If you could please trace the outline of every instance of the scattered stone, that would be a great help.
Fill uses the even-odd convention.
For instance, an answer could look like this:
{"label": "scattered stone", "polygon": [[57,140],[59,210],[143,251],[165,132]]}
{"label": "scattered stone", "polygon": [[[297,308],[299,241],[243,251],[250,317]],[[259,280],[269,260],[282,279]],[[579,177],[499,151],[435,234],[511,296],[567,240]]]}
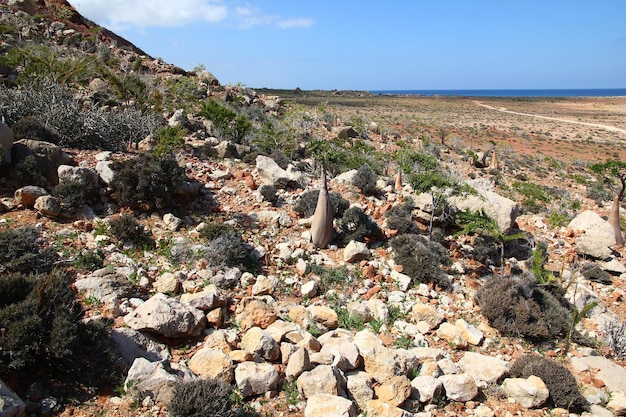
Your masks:
{"label": "scattered stone", "polygon": [[521,378],[509,378],[505,379],[502,385],[502,388],[507,397],[526,408],[535,408],[540,406],[545,403],[549,396],[549,392],[544,382],[538,377],[531,375],[527,379]]}
{"label": "scattered stone", "polygon": [[323,325],[324,326],[329,329],[336,329],[338,326],[338,317],[336,312],[332,308],[325,306],[317,305],[313,305],[306,308],[312,320]]}
{"label": "scattered stone", "polygon": [[124,317],[125,323],[130,327],[136,330],[143,331],[151,331],[169,337],[177,337],[196,336],[200,334],[206,325],[206,319],[202,311],[161,293],[157,293],[144,303],[139,306],[132,312]]}
{"label": "scattered stone", "polygon": [[237,319],[243,332],[253,327],[261,327],[259,328],[264,329],[277,320],[276,310],[263,301],[253,299],[246,304],[242,312],[237,317]]}
{"label": "scattered stone", "polygon": [[235,369],[235,380],[241,395],[245,398],[255,395],[261,395],[276,389],[279,377],[278,373],[272,364],[268,363],[248,362],[239,363]]}
{"label": "scattered stone", "polygon": [[179,230],[182,225],[183,221],[181,219],[170,213],[168,213],[163,216],[163,221],[168,230],[175,231]]}
{"label": "scattered stone", "polygon": [[370,252],[368,248],[366,243],[352,240],[348,244],[344,249],[343,254],[343,260],[348,263],[353,263],[358,262],[365,259],[370,256]]}
{"label": "scattered stone", "polygon": [[154,282],[153,287],[156,292],[160,292],[166,294],[176,294],[180,291],[181,284],[179,280],[175,274],[169,272],[165,272]]}
{"label": "scattered stone", "polygon": [[307,403],[304,410],[304,417],[356,417],[357,414],[353,402],[345,398],[337,395],[325,394],[317,394],[319,395],[314,395],[307,399]]}
{"label": "scattered stone", "polygon": [[461,330],[461,335],[465,341],[470,344],[476,346],[480,345],[483,339],[483,333],[479,329],[472,325],[468,323],[463,319],[459,319],[455,321],[455,326]]}
{"label": "scattered stone", "polygon": [[467,341],[462,337],[462,333],[460,329],[454,325],[447,322],[443,322],[439,327],[436,333],[438,337],[446,341],[456,349],[463,349],[467,347]]}
{"label": "scattered stone", "polygon": [[297,379],[297,387],[299,392],[306,398],[319,394],[324,394],[339,395],[344,391],[345,381],[342,381],[337,371],[330,365],[319,365],[309,371],[303,372]]}
{"label": "scattered stone", "polygon": [[410,398],[417,400],[422,403],[430,403],[434,398],[438,398],[441,394],[443,385],[439,379],[429,375],[420,375],[411,380],[412,389]]}
{"label": "scattered stone", "polygon": [[285,370],[285,375],[288,382],[294,381],[304,372],[311,370],[311,363],[309,357],[308,350],[301,347],[294,352],[290,355]]}
{"label": "scattered stone", "polygon": [[170,401],[173,391],[174,385],[181,380],[194,378],[193,373],[185,368],[175,368],[175,364],[168,361],[151,362],[144,358],[137,358],[133,363],[127,374],[124,385],[126,392],[131,395],[141,397],[149,396],[156,401],[167,403]]}
{"label": "scattered stone", "polygon": [[411,383],[406,376],[394,376],[375,388],[375,392],[378,399],[393,406],[400,406],[410,397],[412,389]]}
{"label": "scattered stone", "polygon": [[233,362],[230,356],[219,350],[205,347],[196,352],[190,359],[188,365],[190,370],[200,377],[212,378],[216,378],[221,380],[228,384],[233,383],[234,373],[234,367]]}
{"label": "scattered stone", "polygon": [[240,342],[241,349],[249,351],[270,362],[276,361],[280,355],[280,348],[278,344],[269,333],[258,327],[253,327],[245,332]]}
{"label": "scattered stone", "polygon": [[110,336],[115,348],[120,354],[125,365],[131,366],[135,359],[142,357],[152,362],[157,362],[163,360],[171,359],[171,355],[167,346],[157,341],[145,334],[127,327],[119,327],[111,330]]}
{"label": "scattered stone", "polygon": [[263,275],[259,275],[257,278],[255,283],[252,288],[252,296],[263,295],[269,295],[274,294],[278,286],[278,278],[272,275],[268,276]]}
{"label": "scattered stone", "polygon": [[584,231],[584,234],[576,239],[576,252],[591,256],[598,259],[606,259],[612,255],[610,248],[615,245],[615,234],[611,225],[596,213],[589,210],[585,210],[578,215],[569,223],[567,227],[579,231]]}
{"label": "scattered stone", "polygon": [[606,408],[614,412],[618,416],[622,416],[626,415],[626,395],[622,392],[613,392],[609,401],[606,406]]}
{"label": "scattered stone", "polygon": [[437,311],[433,306],[419,302],[418,302],[411,308],[411,314],[413,318],[416,322],[422,321],[427,323],[430,330],[434,329],[442,323],[444,319],[443,314]]}
{"label": "scattered stone", "polygon": [[367,403],[366,412],[367,410],[367,416],[380,417],[411,417],[414,415],[407,411],[392,405],[381,400],[377,399],[378,400],[372,400]]}
{"label": "scattered stone", "polygon": [[44,188],[36,186],[26,186],[15,190],[14,197],[17,203],[17,204],[21,204],[27,207],[33,207],[37,198],[50,194]]}
{"label": "scattered stone", "polygon": [[439,377],[439,379],[442,383],[445,391],[446,397],[451,400],[463,402],[472,400],[478,393],[478,388],[472,377],[464,372],[460,374],[444,375]]}
{"label": "scattered stone", "polygon": [[46,216],[53,217],[57,217],[61,211],[62,207],[59,199],[53,196],[49,195],[44,195],[39,197],[35,200],[34,207],[38,212]]}
{"label": "scattered stone", "polygon": [[186,303],[198,309],[205,311],[210,311],[215,309],[224,305],[224,301],[220,292],[215,286],[211,285],[206,287],[201,291],[196,293],[186,293],[181,295],[180,300],[182,303]]}
{"label": "scattered stone", "polygon": [[347,385],[347,391],[350,397],[354,399],[360,409],[365,409],[368,402],[374,398],[373,379],[369,374],[363,371],[354,371],[346,373]]}
{"label": "scattered stone", "polygon": [[120,299],[128,297],[132,294],[133,287],[128,278],[133,271],[130,267],[120,267],[112,269],[107,267],[95,271],[85,278],[77,280],[74,285],[78,293],[82,294],[86,297],[93,297],[103,302],[108,299]]}
{"label": "scattered stone", "polygon": [[481,388],[485,387],[489,384],[495,383],[503,377],[510,367],[509,363],[494,357],[483,355],[473,352],[466,352],[458,363],[461,368],[466,374],[470,375]]}
{"label": "scattered stone", "polygon": [[318,285],[316,281],[312,280],[305,283],[301,286],[301,295],[310,299],[316,296],[317,294],[318,289]]}

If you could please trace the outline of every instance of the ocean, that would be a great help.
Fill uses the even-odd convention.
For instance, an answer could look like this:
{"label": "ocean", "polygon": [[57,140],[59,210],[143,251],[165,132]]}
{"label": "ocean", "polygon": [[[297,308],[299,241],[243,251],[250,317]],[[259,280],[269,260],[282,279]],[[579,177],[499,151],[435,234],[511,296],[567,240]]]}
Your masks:
{"label": "ocean", "polygon": [[478,97],[609,97],[626,96],[626,88],[614,88],[610,89],[461,89],[439,90],[372,90],[369,92],[373,94],[390,95],[411,95],[434,96],[455,96]]}

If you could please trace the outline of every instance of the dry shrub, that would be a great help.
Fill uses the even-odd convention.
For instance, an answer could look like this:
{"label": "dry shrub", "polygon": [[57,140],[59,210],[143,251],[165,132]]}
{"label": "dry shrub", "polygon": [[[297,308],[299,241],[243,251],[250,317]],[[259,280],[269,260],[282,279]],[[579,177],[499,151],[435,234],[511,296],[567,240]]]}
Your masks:
{"label": "dry shrub", "polygon": [[519,378],[527,378],[532,374],[542,379],[549,391],[549,397],[555,406],[567,409],[574,412],[579,413],[588,409],[589,405],[586,399],[580,393],[577,382],[571,372],[561,365],[555,362],[540,356],[531,354],[520,357],[513,364],[510,370],[511,376]]}
{"label": "dry shrub", "polygon": [[397,264],[402,265],[404,273],[412,278],[414,286],[420,283],[433,283],[444,289],[449,289],[451,285],[446,273],[442,270],[440,266],[449,264],[450,262],[445,249],[441,244],[429,240],[422,236],[413,234],[405,234],[393,238],[389,243],[394,252],[394,259]]}
{"label": "dry shrub", "polygon": [[232,387],[220,380],[210,378],[179,381],[174,387],[173,395],[168,408],[170,414],[174,417],[207,417],[211,416],[230,417],[235,416],[235,412],[231,398]]}

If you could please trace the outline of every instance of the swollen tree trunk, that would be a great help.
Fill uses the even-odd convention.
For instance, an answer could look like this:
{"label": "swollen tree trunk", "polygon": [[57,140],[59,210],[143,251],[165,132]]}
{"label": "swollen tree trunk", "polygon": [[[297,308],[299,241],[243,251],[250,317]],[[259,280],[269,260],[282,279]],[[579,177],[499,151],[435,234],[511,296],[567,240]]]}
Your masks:
{"label": "swollen tree trunk", "polygon": [[491,161],[489,167],[490,170],[495,169],[495,170],[499,170],[499,165],[496,152],[494,148],[492,155]]}
{"label": "swollen tree trunk", "polygon": [[621,230],[620,223],[620,218],[619,214],[621,197],[621,193],[614,197],[614,198],[610,213],[609,212],[608,223],[613,227],[615,235],[616,245],[620,246],[624,246],[624,241]]}
{"label": "swollen tree trunk", "polygon": [[398,171],[395,178],[395,189],[398,193],[399,192],[403,190],[402,179],[402,174],[400,170],[398,170]]}
{"label": "swollen tree trunk", "polygon": [[311,231],[312,241],[315,246],[319,248],[324,248],[331,242],[334,237],[333,221],[334,215],[333,209],[328,194],[326,175],[324,168],[322,168],[322,183],[318,199],[311,226]]}

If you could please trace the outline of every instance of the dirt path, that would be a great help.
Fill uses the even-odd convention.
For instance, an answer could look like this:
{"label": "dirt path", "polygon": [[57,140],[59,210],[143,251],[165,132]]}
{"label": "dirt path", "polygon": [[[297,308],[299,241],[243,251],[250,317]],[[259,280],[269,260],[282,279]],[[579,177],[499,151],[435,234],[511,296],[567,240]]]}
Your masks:
{"label": "dirt path", "polygon": [[518,112],[507,110],[503,108],[494,107],[483,103],[477,100],[472,101],[479,106],[492,110],[510,114],[525,116],[568,123],[582,125],[604,129],[608,131],[626,134],[626,129],[619,128],[614,126],[584,122],[558,118],[525,113]]}

